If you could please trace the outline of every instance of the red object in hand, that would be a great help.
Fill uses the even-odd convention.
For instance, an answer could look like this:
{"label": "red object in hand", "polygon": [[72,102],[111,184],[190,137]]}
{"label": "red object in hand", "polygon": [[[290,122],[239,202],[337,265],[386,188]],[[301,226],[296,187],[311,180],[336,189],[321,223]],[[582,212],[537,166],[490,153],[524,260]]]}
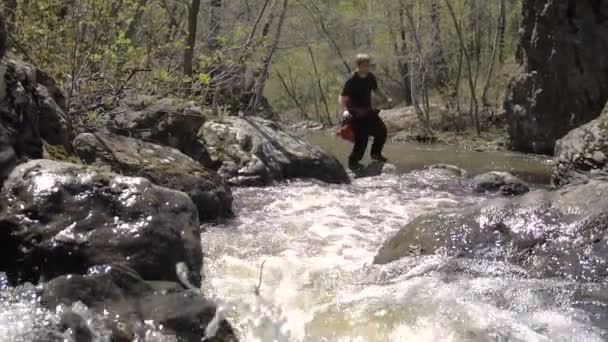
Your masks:
{"label": "red object in hand", "polygon": [[345,123],[340,129],[337,133],[337,137],[338,136],[345,140],[350,142],[353,143],[355,142],[355,136],[353,127],[351,123]]}

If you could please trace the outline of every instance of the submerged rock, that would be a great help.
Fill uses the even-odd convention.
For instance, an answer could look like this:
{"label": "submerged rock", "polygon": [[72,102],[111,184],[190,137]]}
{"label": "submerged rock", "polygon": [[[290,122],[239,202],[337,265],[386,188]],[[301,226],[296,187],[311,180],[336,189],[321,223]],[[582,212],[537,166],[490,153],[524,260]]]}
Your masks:
{"label": "submerged rock", "polygon": [[176,190],[182,191],[189,195],[197,207],[200,221],[207,221],[222,217],[228,217],[232,215],[232,195],[229,187],[217,173],[204,167],[200,164],[174,148],[147,143],[136,139],[104,133],[82,133],[74,140],[74,151],[85,163],[105,168],[123,175],[146,178],[157,185]]}
{"label": "submerged rock", "polygon": [[404,227],[382,247],[375,258],[374,263],[383,264],[408,256],[423,255],[439,253],[449,256],[505,260],[524,267],[534,276],[547,277],[560,276],[589,281],[604,281],[608,280],[608,199],[608,182],[592,181],[585,185],[553,192],[538,190],[517,198],[498,199],[473,207],[419,217]]}
{"label": "submerged rock", "polygon": [[211,121],[204,124],[199,134],[200,139],[204,140],[214,161],[223,163],[218,172],[227,177],[233,185],[264,185],[272,182],[295,178],[311,178],[330,183],[349,183],[349,178],[343,167],[337,159],[318,148],[284,131],[274,122],[258,118],[248,117],[229,117],[222,120]]}
{"label": "submerged rock", "polygon": [[525,182],[509,173],[505,172],[493,171],[474,177],[472,181],[475,191],[479,193],[499,193],[505,196],[518,196],[530,191],[529,187]]}
{"label": "submerged rock", "polygon": [[175,266],[177,262],[185,262],[192,271],[191,280],[199,285],[202,260],[198,217],[196,208],[188,196],[183,193],[156,186],[145,179],[125,177],[86,166],[43,160],[36,160],[17,166],[7,180],[0,198],[0,271],[6,272],[12,282],[27,281],[36,281],[70,273],[81,274],[94,265],[109,264],[123,265],[132,268],[146,280],[164,280],[177,281]]}
{"label": "submerged rock", "polygon": [[[86,275],[68,275],[55,278],[45,285],[42,294],[42,304],[53,311],[61,305],[68,308],[79,301],[95,312],[104,329],[110,333],[111,341],[132,341],[144,338],[149,322],[159,327],[162,334],[175,336],[182,341],[200,341],[205,337],[205,329],[215,318],[218,308],[214,303],[202,297],[198,292],[184,289],[175,283],[175,291],[159,291],[140,278],[135,272],[124,267],[100,266],[89,270]],[[87,335],[87,323],[82,321],[81,317],[69,310],[64,310],[61,320],[65,327],[77,332],[85,339]],[[232,328],[226,320],[219,317],[219,328],[214,338],[210,338],[209,341],[225,342],[237,340]]]}
{"label": "submerged rock", "polygon": [[557,188],[572,184],[583,184],[587,182],[591,179],[597,179],[608,180],[608,103],[599,119],[594,120],[587,124],[573,130],[557,142],[555,152],[555,162],[552,175],[552,184]]}
{"label": "submerged rock", "polygon": [[608,0],[588,1],[572,1],[524,0],[523,5],[523,17],[517,59],[521,66],[520,70],[511,83],[510,90],[505,103],[512,148],[519,151],[549,154],[554,153],[554,143],[569,131],[598,117],[608,98],[608,26],[605,21],[608,14]]}
{"label": "submerged rock", "polygon": [[448,164],[434,164],[426,167],[426,169],[431,170],[443,170],[447,172],[449,172],[457,176],[464,177],[468,175],[467,171],[457,166]]}
{"label": "submerged rock", "polygon": [[122,100],[117,109],[103,115],[98,122],[98,128],[104,129],[111,128],[112,132],[150,142],[175,148],[207,167],[214,168],[218,165],[212,164],[206,148],[197,137],[197,133],[208,115],[205,110],[197,106],[193,102],[179,99],[147,96],[134,96]]}

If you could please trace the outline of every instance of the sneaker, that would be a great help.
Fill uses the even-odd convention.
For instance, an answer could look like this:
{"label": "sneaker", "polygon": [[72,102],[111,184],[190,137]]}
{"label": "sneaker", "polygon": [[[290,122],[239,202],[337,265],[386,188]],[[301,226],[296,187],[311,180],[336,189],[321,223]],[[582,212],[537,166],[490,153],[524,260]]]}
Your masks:
{"label": "sneaker", "polygon": [[384,157],[384,156],[380,154],[381,155],[372,155],[371,158],[372,160],[384,163],[388,161],[388,159]]}
{"label": "sneaker", "polygon": [[364,168],[364,167],[365,166],[358,162],[355,163],[349,162],[348,166],[350,170],[354,171],[358,171]]}

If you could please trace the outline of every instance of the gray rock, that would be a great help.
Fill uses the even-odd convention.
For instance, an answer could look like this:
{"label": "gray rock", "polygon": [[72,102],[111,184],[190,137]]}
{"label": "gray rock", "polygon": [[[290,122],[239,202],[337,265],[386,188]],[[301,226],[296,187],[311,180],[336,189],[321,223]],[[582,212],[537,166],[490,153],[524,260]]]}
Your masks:
{"label": "gray rock", "polygon": [[78,157],[86,163],[110,170],[128,176],[143,177],[160,186],[184,192],[190,196],[197,208],[200,222],[212,220],[218,218],[232,216],[232,196],[231,191],[226,182],[214,171],[207,169],[199,163],[174,148],[147,143],[136,139],[105,133],[82,133],[74,140],[74,150]]}
{"label": "gray rock", "polygon": [[453,174],[457,176],[464,177],[468,175],[467,171],[459,167],[454,165],[444,164],[434,164],[432,165],[426,166],[426,169],[431,170],[444,170]]}
{"label": "gray rock", "polygon": [[318,148],[280,129],[276,123],[264,119],[249,117],[228,117],[222,120],[211,121],[204,124],[199,134],[200,139],[204,140],[214,161],[222,163],[219,172],[230,180],[231,184],[244,186],[251,185],[264,185],[272,182],[295,178],[311,178],[330,183],[349,183],[349,178],[343,167],[337,159]]}
{"label": "gray rock", "polygon": [[529,187],[525,182],[509,173],[505,172],[493,171],[474,177],[472,181],[474,187],[474,191],[478,193],[499,193],[505,196],[516,196],[521,195],[530,191]]}
{"label": "gray rock", "polygon": [[591,179],[599,179],[608,180],[608,160],[605,158],[608,153],[608,104],[601,117],[573,130],[557,142],[555,152],[555,161],[552,174],[552,184],[556,187],[561,187],[573,184],[582,184],[587,182]]}
{"label": "gray rock", "polygon": [[[159,327],[164,334],[176,336],[181,341],[201,341],[205,336],[205,328],[215,316],[217,307],[214,303],[202,297],[199,293],[182,289],[168,292],[155,290],[130,269],[102,266],[91,270],[85,275],[66,275],[54,279],[44,286],[41,297],[42,304],[53,311],[59,304],[68,307],[77,302],[83,303],[96,314],[95,319],[99,320],[111,334],[111,341],[131,341],[143,339],[146,333],[145,322],[150,322]],[[66,327],[86,338],[87,334],[87,325],[81,323],[80,316],[66,309],[61,321]],[[226,320],[222,319],[218,333],[213,341],[237,341],[234,331]]]}
{"label": "gray rock", "polygon": [[70,273],[83,274],[89,267],[106,264],[121,265],[132,268],[146,280],[164,280],[177,281],[175,267],[178,262],[185,262],[192,271],[190,278],[193,283],[199,284],[202,261],[199,224],[196,208],[188,196],[183,193],[155,186],[145,179],[121,176],[85,166],[44,160],[36,160],[17,166],[6,181],[0,200],[0,271],[4,271],[13,283],[24,281],[36,281]]}
{"label": "gray rock", "polygon": [[532,277],[564,277],[587,281],[607,281],[608,237],[608,182],[592,181],[585,185],[551,192],[542,190],[531,192],[521,197],[506,199],[496,199],[480,205],[454,211],[446,211],[416,218],[385,243],[376,256],[375,263],[384,264],[408,256],[436,254],[459,257],[506,260],[527,269]]}
{"label": "gray rock", "polygon": [[163,98],[148,96],[133,96],[120,101],[119,107],[101,116],[94,131],[109,129],[114,133],[136,138],[141,140],[175,148],[207,167],[216,168],[217,165],[212,164],[206,148],[197,138],[197,134],[209,113],[190,101],[172,98]]}
{"label": "gray rock", "polygon": [[572,1],[524,0],[523,5],[523,16],[517,60],[522,67],[512,81],[505,104],[512,148],[519,151],[547,154],[553,154],[555,141],[571,130],[598,117],[608,98],[608,26],[605,19],[608,15],[608,0],[591,1]]}
{"label": "gray rock", "polygon": [[61,92],[50,77],[43,72],[30,65],[20,61],[9,58],[2,58],[0,62],[0,184],[18,161],[30,158],[42,158],[43,140],[52,145],[60,145],[69,152],[71,148],[72,130],[72,124],[65,111],[65,100]]}

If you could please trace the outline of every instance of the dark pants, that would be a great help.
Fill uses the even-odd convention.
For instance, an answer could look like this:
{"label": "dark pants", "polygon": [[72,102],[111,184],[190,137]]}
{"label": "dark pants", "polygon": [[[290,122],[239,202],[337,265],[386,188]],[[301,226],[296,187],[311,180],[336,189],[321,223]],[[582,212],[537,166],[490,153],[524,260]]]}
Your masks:
{"label": "dark pants", "polygon": [[352,153],[349,158],[349,164],[357,164],[363,157],[367,148],[370,135],[374,139],[371,150],[371,156],[380,156],[386,141],[387,135],[387,129],[381,118],[376,113],[372,113],[369,117],[354,119],[352,123],[355,136],[355,141]]}

